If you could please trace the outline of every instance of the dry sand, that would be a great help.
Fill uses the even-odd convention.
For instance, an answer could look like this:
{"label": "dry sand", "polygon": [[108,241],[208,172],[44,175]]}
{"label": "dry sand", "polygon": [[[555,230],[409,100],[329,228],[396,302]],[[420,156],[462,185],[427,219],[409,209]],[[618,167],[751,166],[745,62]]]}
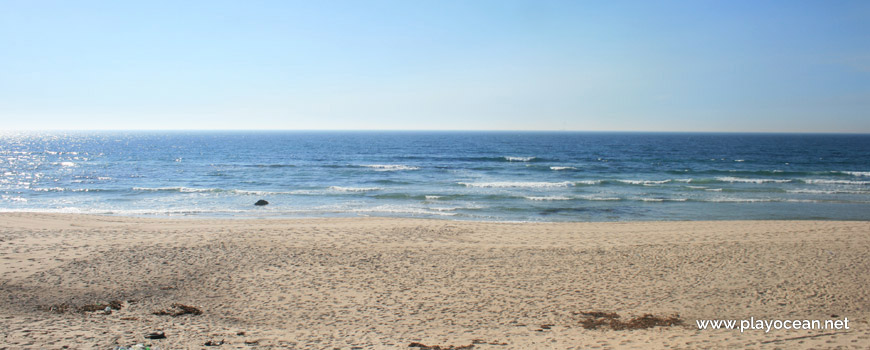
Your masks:
{"label": "dry sand", "polygon": [[[103,348],[147,342],[163,349],[203,348],[206,341],[225,341],[219,349],[288,348],[408,348],[413,341],[429,345],[474,345],[474,349],[651,348],[870,348],[870,222],[774,221],[584,223],[490,223],[384,218],[275,220],[253,219],[220,220],[164,219],[23,213],[3,213],[0,222],[0,348]],[[697,330],[695,319],[828,319],[848,317],[851,330],[746,330]],[[583,311],[617,312],[622,316],[679,314],[685,325],[638,330],[586,329],[580,326]],[[201,308],[202,315],[160,316],[152,312],[170,308],[174,302]],[[121,300],[122,308],[111,313],[75,311],[79,306]],[[163,331],[167,339],[146,340],[145,333]]]}

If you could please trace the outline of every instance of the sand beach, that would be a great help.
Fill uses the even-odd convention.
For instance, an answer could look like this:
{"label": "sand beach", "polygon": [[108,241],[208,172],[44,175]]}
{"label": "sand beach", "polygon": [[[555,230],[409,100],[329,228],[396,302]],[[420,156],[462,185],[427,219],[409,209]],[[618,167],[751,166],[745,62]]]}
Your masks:
{"label": "sand beach", "polygon": [[[0,348],[19,349],[103,348],[146,344],[163,349],[197,349],[201,348],[242,349],[294,348],[311,349],[472,348],[476,349],[823,348],[864,349],[870,347],[870,221],[716,221],[569,223],[505,223],[387,218],[230,219],[142,218],[69,214],[2,213],[0,225]],[[697,319],[849,320],[849,330],[698,330]],[[613,329],[608,321],[591,329],[583,326],[603,314],[616,314],[624,323],[647,314],[680,322],[644,329]],[[145,339],[150,333],[163,333],[164,339]]]}

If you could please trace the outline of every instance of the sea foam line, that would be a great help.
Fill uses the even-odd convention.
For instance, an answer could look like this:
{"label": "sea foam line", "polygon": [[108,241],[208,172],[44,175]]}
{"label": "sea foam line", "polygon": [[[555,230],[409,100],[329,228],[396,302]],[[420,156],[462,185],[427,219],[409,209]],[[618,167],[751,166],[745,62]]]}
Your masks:
{"label": "sea foam line", "polygon": [[723,182],[738,183],[754,183],[758,184],[765,183],[787,183],[793,181],[788,179],[760,179],[748,178],[726,177],[716,177],[716,180]]}
{"label": "sea foam line", "polygon": [[138,187],[133,187],[132,189],[133,191],[156,192],[175,192],[188,193],[211,192],[221,192],[224,190],[213,188],[199,188],[177,187],[162,187],[158,188]]}
{"label": "sea foam line", "polygon": [[808,184],[832,184],[855,185],[866,185],[870,184],[870,181],[862,181],[840,180],[816,179],[803,179],[799,180]]}
{"label": "sea foam line", "polygon": [[564,200],[570,200],[573,198],[562,196],[526,196],[525,199],[535,201],[545,201]]}
{"label": "sea foam line", "polygon": [[537,188],[560,187],[566,187],[573,186],[575,183],[568,181],[562,182],[492,182],[478,183],[458,182],[458,184],[471,188]]}
{"label": "sea foam line", "polygon": [[824,190],[802,189],[796,189],[794,190],[788,190],[785,192],[792,193],[815,194],[870,194],[870,191],[857,191],[835,190]]}
{"label": "sea foam line", "polygon": [[377,171],[404,171],[419,170],[420,167],[404,165],[382,164],[371,164],[367,165],[361,165],[362,167],[371,168]]}
{"label": "sea foam line", "polygon": [[379,187],[347,187],[335,186],[331,186],[330,189],[332,190],[344,192],[363,192],[376,191],[383,190],[383,188]]}
{"label": "sea foam line", "polygon": [[648,185],[663,184],[671,182],[671,181],[672,180],[669,179],[665,180],[615,180],[618,182],[634,185]]}
{"label": "sea foam line", "polygon": [[833,173],[839,173],[851,175],[856,176],[870,176],[870,171],[836,171]]}

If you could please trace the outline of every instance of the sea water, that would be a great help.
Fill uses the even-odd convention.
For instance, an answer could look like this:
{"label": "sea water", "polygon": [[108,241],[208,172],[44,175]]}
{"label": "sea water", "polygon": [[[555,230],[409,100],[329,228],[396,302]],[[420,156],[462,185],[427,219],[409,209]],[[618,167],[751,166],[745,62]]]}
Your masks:
{"label": "sea water", "polygon": [[[606,221],[746,219],[825,219],[870,220],[870,135],[660,133],[502,132],[267,132],[8,132],[0,135],[0,211],[82,213],[143,216],[264,217],[394,216],[499,221]],[[260,208],[252,204],[262,198],[271,203]]]}

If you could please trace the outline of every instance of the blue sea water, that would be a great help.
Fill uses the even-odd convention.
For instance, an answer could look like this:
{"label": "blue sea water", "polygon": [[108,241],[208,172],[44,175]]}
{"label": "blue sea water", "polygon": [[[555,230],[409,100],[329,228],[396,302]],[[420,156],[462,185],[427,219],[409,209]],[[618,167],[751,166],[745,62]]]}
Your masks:
{"label": "blue sea water", "polygon": [[[517,132],[263,132],[68,132],[0,134],[0,211],[64,212],[144,216],[263,217],[382,216],[428,217],[496,221],[610,221],[744,219],[825,219],[870,220],[870,135]],[[260,198],[272,203],[264,207],[252,206]]]}

